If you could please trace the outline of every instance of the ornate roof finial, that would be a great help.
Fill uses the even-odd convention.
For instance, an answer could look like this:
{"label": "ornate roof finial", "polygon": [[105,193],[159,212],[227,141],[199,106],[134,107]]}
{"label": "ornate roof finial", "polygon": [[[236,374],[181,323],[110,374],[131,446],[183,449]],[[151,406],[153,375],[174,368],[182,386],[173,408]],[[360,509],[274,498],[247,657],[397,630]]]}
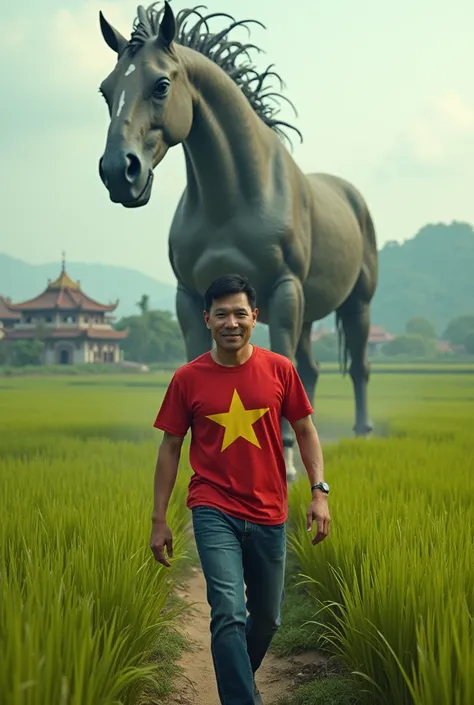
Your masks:
{"label": "ornate roof finial", "polygon": [[52,282],[48,279],[48,289],[61,289],[65,288],[72,289],[80,289],[79,282],[74,282],[69,276],[66,272],[66,255],[64,251],[62,253],[61,271],[59,275],[56,280]]}

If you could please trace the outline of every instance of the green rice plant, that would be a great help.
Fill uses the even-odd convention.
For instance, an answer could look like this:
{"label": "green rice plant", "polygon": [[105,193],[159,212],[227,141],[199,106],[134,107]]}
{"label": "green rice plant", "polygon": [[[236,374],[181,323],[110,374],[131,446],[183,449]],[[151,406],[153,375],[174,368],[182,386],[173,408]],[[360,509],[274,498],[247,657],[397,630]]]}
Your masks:
{"label": "green rice plant", "polygon": [[[305,528],[305,512],[308,501],[307,480],[302,480],[291,487],[289,544],[300,565],[303,583],[315,600],[315,621],[323,627],[326,647],[338,655],[358,677],[364,702],[391,705],[468,705],[474,701],[474,574],[473,567],[474,545],[474,442],[471,427],[474,416],[473,381],[458,394],[451,378],[451,395],[444,388],[443,401],[418,400],[409,413],[390,419],[394,437],[364,441],[345,441],[325,449],[326,474],[332,488],[331,503],[332,528],[330,537],[321,545],[313,548]],[[425,385],[424,395],[433,397],[433,388]]]}
{"label": "green rice plant", "polygon": [[[109,414],[102,414],[107,404],[97,390],[88,390],[89,400],[83,395],[81,405],[64,405],[64,389],[59,387],[48,394],[20,393],[11,405],[0,406],[1,435],[0,440],[0,517],[0,689],[2,705],[136,705],[141,693],[158,689],[160,671],[153,659],[160,641],[174,624],[182,607],[169,607],[177,574],[187,559],[187,533],[190,517],[184,501],[189,473],[185,461],[167,514],[174,536],[173,568],[167,569],[156,563],[149,548],[153,472],[159,433],[155,442],[131,442],[109,439],[106,434],[88,433],[86,429],[114,428],[114,415],[141,432],[132,407],[125,408],[124,401],[108,396]],[[153,413],[147,420],[151,427]]]}
{"label": "green rice plant", "polygon": [[[151,426],[170,374],[133,378],[127,375],[65,378],[3,378],[0,393],[0,687],[2,705],[113,705],[137,705],[141,693],[156,690],[160,672],[154,660],[158,644],[177,615],[170,602],[176,571],[186,560],[188,515],[184,501],[189,472],[185,457],[169,515],[175,538],[175,556],[171,572],[157,565],[148,548],[152,494],[152,477],[159,435]],[[371,380],[371,413],[384,437],[365,441],[344,440],[325,448],[327,476],[331,486],[332,535],[322,546],[312,547],[304,525],[308,497],[306,480],[291,488],[290,543],[315,604],[315,620],[323,622],[326,646],[342,657],[358,677],[365,702],[395,705],[469,705],[473,700],[473,522],[472,423],[474,404],[473,374],[427,374],[377,374]],[[321,376],[316,403],[316,420],[324,437],[351,436],[353,405],[350,382],[335,375]]]}

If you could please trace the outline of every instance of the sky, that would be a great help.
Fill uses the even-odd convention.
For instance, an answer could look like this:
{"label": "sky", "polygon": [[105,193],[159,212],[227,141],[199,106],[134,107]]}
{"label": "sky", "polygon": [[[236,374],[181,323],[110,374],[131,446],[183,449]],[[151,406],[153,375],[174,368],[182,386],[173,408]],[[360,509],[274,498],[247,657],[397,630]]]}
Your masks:
{"label": "sky", "polygon": [[[283,2],[263,0],[202,0],[210,12],[226,11],[238,19],[258,19],[267,29],[253,25],[251,39],[266,52],[254,58],[259,69],[272,62],[286,83],[285,95],[295,104],[299,115],[295,121],[291,109],[283,108],[281,116],[293,122],[304,134],[303,145],[295,139],[293,157],[303,170],[335,173],[353,182],[364,195],[375,220],[380,248],[388,240],[404,241],[428,222],[474,221],[474,44],[473,40],[474,5],[466,0],[400,0],[397,4],[370,0],[347,0]],[[98,174],[98,161],[104,148],[109,119],[105,103],[97,90],[101,81],[114,68],[115,56],[103,41],[99,26],[99,9],[126,38],[130,35],[137,2],[107,0],[25,0],[3,5],[0,16],[0,85],[2,108],[0,115],[0,148],[3,162],[0,171],[0,251],[33,264],[59,260],[64,249],[69,261],[94,262],[131,267],[166,282],[175,282],[168,260],[167,238],[169,226],[185,183],[184,159],[180,145],[172,149],[156,170],[152,198],[145,208],[128,210],[111,202]],[[171,0],[175,12],[195,4]],[[246,32],[237,30],[237,38],[247,39]]]}

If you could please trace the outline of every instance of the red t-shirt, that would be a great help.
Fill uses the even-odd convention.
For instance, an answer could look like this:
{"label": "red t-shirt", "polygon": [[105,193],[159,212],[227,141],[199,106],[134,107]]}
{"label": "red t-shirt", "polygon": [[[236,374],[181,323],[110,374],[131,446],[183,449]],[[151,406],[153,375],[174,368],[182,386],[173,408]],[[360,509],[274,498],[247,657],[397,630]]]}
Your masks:
{"label": "red t-shirt", "polygon": [[270,525],[286,522],[288,509],[286,472],[281,433],[281,419],[283,415],[290,423],[312,414],[313,410],[297,372],[291,361],[282,355],[254,346],[252,355],[244,364],[233,367],[223,366],[214,361],[209,351],[175,371],[153,426],[174,435],[184,436],[191,427],[190,463],[194,472],[189,485],[187,506],[207,505],[244,520]]}

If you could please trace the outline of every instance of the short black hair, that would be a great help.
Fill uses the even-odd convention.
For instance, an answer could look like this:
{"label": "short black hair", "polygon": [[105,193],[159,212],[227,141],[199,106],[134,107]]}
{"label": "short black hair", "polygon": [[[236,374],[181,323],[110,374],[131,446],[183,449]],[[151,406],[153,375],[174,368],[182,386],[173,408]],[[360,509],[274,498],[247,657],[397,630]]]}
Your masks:
{"label": "short black hair", "polygon": [[250,307],[253,311],[256,306],[256,291],[249,283],[247,279],[238,274],[228,274],[218,278],[211,283],[204,295],[206,312],[209,313],[213,301],[217,300],[229,295],[240,293],[246,293]]}

